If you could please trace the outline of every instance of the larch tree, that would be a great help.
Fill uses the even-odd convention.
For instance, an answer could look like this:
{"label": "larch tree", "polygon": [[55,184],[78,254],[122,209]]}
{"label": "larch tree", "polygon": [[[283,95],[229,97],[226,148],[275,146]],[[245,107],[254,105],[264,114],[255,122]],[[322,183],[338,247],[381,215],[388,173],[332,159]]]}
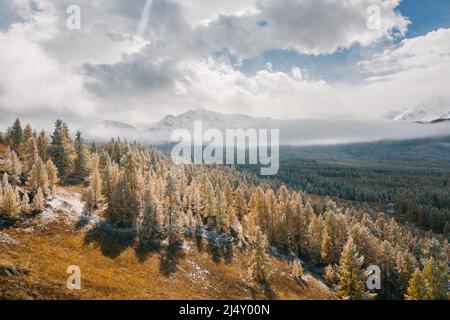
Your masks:
{"label": "larch tree", "polygon": [[349,237],[341,255],[340,262],[338,269],[338,276],[339,282],[337,287],[338,289],[337,295],[341,298],[345,299],[360,300],[365,299],[365,291],[364,274],[362,267],[364,261],[364,257],[360,256],[354,243],[352,237]]}
{"label": "larch tree", "polygon": [[405,299],[410,300],[427,300],[428,298],[427,288],[421,271],[417,268],[416,268],[410,280],[409,281],[409,285],[407,289],[407,292],[405,296]]}
{"label": "larch tree", "polygon": [[7,150],[7,152],[5,156],[5,169],[9,176],[12,186],[15,187],[20,184],[20,180],[22,173],[22,165],[17,155],[14,151]]}
{"label": "larch tree", "polygon": [[25,192],[22,198],[22,200],[20,206],[20,210],[23,214],[27,215],[31,213],[31,207],[29,198],[27,193]]}
{"label": "larch tree", "polygon": [[241,188],[239,187],[235,190],[234,205],[235,211],[237,218],[238,216],[239,221],[242,221],[243,217],[247,215],[248,209],[246,203],[244,194]]}
{"label": "larch tree", "polygon": [[96,204],[95,207],[97,207],[97,203],[101,200],[102,194],[102,182],[99,171],[96,167],[89,178],[89,185],[92,190],[94,194],[94,200]]}
{"label": "larch tree", "polygon": [[58,171],[56,167],[51,159],[49,159],[46,164],[46,169],[48,177],[48,181],[50,192],[53,193],[56,191],[57,186],[59,182],[58,173]]}
{"label": "larch tree", "polygon": [[167,183],[165,191],[165,202],[164,209],[166,221],[166,230],[169,241],[169,244],[174,245],[181,243],[184,234],[183,230],[183,226],[184,228],[181,209],[181,201],[179,193],[177,187],[176,178],[173,173],[169,173],[167,179]]}
{"label": "larch tree", "polygon": [[38,149],[36,140],[34,136],[30,136],[32,137],[28,138],[25,146],[25,150],[23,158],[24,158],[24,170],[25,174],[29,175],[31,171],[32,167],[36,162],[39,157]]}
{"label": "larch tree", "polygon": [[8,219],[14,220],[18,218],[20,211],[20,204],[18,201],[16,193],[11,185],[7,184],[4,188],[3,202],[2,213],[3,216]]}
{"label": "larch tree", "polygon": [[39,156],[46,163],[49,159],[49,151],[51,144],[50,138],[49,138],[47,134],[43,129],[39,134],[37,140],[37,145]]}
{"label": "larch tree", "polygon": [[250,265],[248,270],[249,274],[251,280],[257,284],[265,286],[267,283],[269,277],[269,273],[268,258],[266,252],[268,248],[268,244],[266,236],[262,232],[259,228],[256,232],[256,239],[255,244],[256,246],[253,252],[252,256],[250,260]]}
{"label": "larch tree", "polygon": [[45,200],[44,195],[40,187],[37,191],[37,192],[33,199],[32,208],[34,212],[40,213],[44,211],[45,205]]}
{"label": "larch tree", "polygon": [[49,182],[46,167],[43,162],[39,157],[36,162],[32,167],[28,184],[29,187],[32,192],[37,192],[38,189],[42,189],[41,190],[44,194],[48,194],[49,188]]}

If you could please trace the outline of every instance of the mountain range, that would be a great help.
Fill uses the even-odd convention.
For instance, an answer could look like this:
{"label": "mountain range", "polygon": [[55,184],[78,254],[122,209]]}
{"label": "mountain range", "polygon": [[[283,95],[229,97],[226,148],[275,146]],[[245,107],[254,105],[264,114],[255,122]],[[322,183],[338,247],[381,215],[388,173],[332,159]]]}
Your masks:
{"label": "mountain range", "polygon": [[397,111],[392,111],[384,114],[382,118],[391,121],[415,122],[420,123],[427,124],[445,121],[450,121],[450,98],[434,97],[413,107],[404,109]]}
{"label": "mountain range", "polygon": [[137,141],[142,143],[163,144],[171,141],[172,132],[177,129],[186,129],[192,132],[195,121],[202,121],[203,131],[212,128],[218,129],[223,132],[227,129],[280,129],[280,143],[288,145],[321,145],[366,142],[390,139],[397,140],[446,135],[450,132],[450,122],[436,123],[432,125],[426,125],[422,123],[439,122],[437,120],[450,118],[450,112],[445,114],[445,103],[437,101],[433,104],[435,108],[429,112],[423,111],[425,105],[400,112],[392,112],[381,119],[363,120],[304,119],[280,120],[269,118],[254,117],[242,114],[224,114],[207,110],[190,110],[179,115],[169,115],[154,123],[141,123],[132,125],[127,123],[107,120],[80,129],[88,141],[106,141],[114,137],[121,137],[130,141]]}

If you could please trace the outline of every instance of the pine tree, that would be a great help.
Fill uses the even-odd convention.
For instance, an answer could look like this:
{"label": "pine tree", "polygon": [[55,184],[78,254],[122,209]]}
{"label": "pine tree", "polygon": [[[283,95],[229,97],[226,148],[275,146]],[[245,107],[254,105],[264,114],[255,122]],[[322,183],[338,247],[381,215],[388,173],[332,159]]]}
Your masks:
{"label": "pine tree", "polygon": [[74,171],[74,176],[79,179],[83,180],[87,178],[89,174],[88,166],[89,154],[88,150],[81,135],[81,131],[77,131],[76,136],[74,143],[75,152]]}
{"label": "pine tree", "polygon": [[20,152],[20,148],[22,144],[23,136],[23,131],[19,118],[17,118],[14,123],[12,127],[8,129],[8,141],[10,146],[13,151],[17,153]]}
{"label": "pine tree", "polygon": [[113,187],[110,198],[108,202],[108,212],[107,210],[108,218],[111,223],[121,227],[129,228],[135,226],[138,217],[140,213],[139,203],[136,200],[136,194],[131,188],[131,186],[128,180],[122,173],[118,179],[117,185]]}
{"label": "pine tree", "polygon": [[352,237],[349,237],[347,242],[343,249],[340,260],[340,264],[338,270],[338,277],[339,279],[337,295],[344,299],[361,300],[365,298],[365,285],[364,283],[362,266],[365,258],[359,255],[356,247],[354,244]]}
{"label": "pine tree", "polygon": [[407,289],[407,293],[405,297],[408,300],[426,300],[428,297],[426,285],[421,271],[420,270],[416,268],[409,282],[409,286]]}
{"label": "pine tree", "polygon": [[62,120],[57,120],[55,124],[55,128],[52,138],[51,146],[49,151],[53,161],[57,168],[59,173],[62,178],[67,178],[72,172],[74,164],[74,160],[75,154],[73,145],[70,137],[69,130],[66,124]]}
{"label": "pine tree", "polygon": [[41,189],[39,188],[37,191],[37,192],[33,199],[33,203],[32,205],[33,211],[39,213],[44,211],[44,207],[45,205],[44,200],[45,202],[44,195]]}
{"label": "pine tree", "polygon": [[[33,138],[33,132],[32,127],[28,124],[27,124],[23,132],[23,135],[21,143],[19,147],[19,150],[18,155],[21,160],[26,160],[27,152],[27,150],[31,141]],[[37,145],[36,148],[37,150]]]}

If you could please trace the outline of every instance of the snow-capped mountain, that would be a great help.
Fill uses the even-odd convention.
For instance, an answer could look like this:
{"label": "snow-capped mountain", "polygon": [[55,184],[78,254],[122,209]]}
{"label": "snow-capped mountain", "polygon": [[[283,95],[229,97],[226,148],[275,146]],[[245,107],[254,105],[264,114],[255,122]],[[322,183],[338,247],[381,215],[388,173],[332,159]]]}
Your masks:
{"label": "snow-capped mountain", "polygon": [[167,116],[153,126],[150,130],[154,131],[165,130],[173,130],[179,128],[192,129],[195,121],[201,121],[204,129],[215,128],[219,129],[230,128],[246,128],[261,122],[273,121],[272,119],[266,118],[257,118],[241,114],[223,114],[216,112],[205,110],[190,110],[180,115],[176,116],[171,115]]}
{"label": "snow-capped mountain", "polygon": [[[150,122],[130,125],[126,123],[113,121],[105,121],[80,129],[87,141],[108,141],[113,137],[120,137],[129,141],[137,141],[141,143],[158,145],[171,142],[172,134],[176,129],[188,129],[192,134],[195,121],[202,121],[203,131],[212,128],[218,129],[224,133],[226,129],[280,129],[280,143],[287,145],[315,145],[365,142],[392,139],[400,140],[404,139],[446,135],[450,132],[450,121],[442,121],[431,126],[422,125],[417,122],[439,122],[439,119],[446,119],[446,113],[433,109],[435,113],[420,111],[425,105],[418,108],[411,108],[409,112],[405,110],[401,112],[391,112],[387,117],[390,121],[373,120],[313,119],[303,119],[281,120],[266,118],[259,118],[241,114],[223,114],[216,112],[204,110],[192,110],[176,116],[170,115],[155,123]],[[435,102],[433,106],[445,106],[444,102],[439,103]]]}
{"label": "snow-capped mountain", "polygon": [[244,128],[267,126],[271,123],[275,123],[277,121],[267,118],[258,118],[240,114],[223,114],[216,112],[205,110],[191,110],[177,116],[169,115],[165,117],[157,123],[140,123],[135,125],[114,121],[103,121],[82,129],[87,139],[96,140],[94,139],[105,140],[118,136],[125,137],[129,140],[135,140],[154,143],[161,143],[170,141],[172,132],[176,129],[182,129],[193,130],[195,121],[201,121],[203,126],[203,130],[214,128],[221,130],[239,128],[246,129]]}
{"label": "snow-capped mountain", "polygon": [[407,122],[428,123],[432,123],[450,120],[450,98],[435,97],[424,102],[414,107],[401,110],[397,111],[392,111],[385,114],[382,118],[392,121],[403,121]]}

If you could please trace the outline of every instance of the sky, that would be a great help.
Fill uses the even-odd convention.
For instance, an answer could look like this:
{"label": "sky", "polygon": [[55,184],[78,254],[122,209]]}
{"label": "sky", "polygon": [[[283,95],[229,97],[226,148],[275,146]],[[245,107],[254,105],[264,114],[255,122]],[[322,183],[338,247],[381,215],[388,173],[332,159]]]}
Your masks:
{"label": "sky", "polygon": [[[17,116],[40,125],[57,118],[79,125],[107,119],[132,123],[154,122],[168,114],[179,114],[191,109],[206,109],[226,113],[238,113],[283,119],[311,118],[342,119],[359,119],[376,118],[388,111],[414,106],[437,96],[447,97],[450,80],[450,0],[440,0],[142,0],[0,0],[0,124]],[[74,5],[80,9],[80,29],[69,23],[77,20],[76,11],[67,11]]]}

